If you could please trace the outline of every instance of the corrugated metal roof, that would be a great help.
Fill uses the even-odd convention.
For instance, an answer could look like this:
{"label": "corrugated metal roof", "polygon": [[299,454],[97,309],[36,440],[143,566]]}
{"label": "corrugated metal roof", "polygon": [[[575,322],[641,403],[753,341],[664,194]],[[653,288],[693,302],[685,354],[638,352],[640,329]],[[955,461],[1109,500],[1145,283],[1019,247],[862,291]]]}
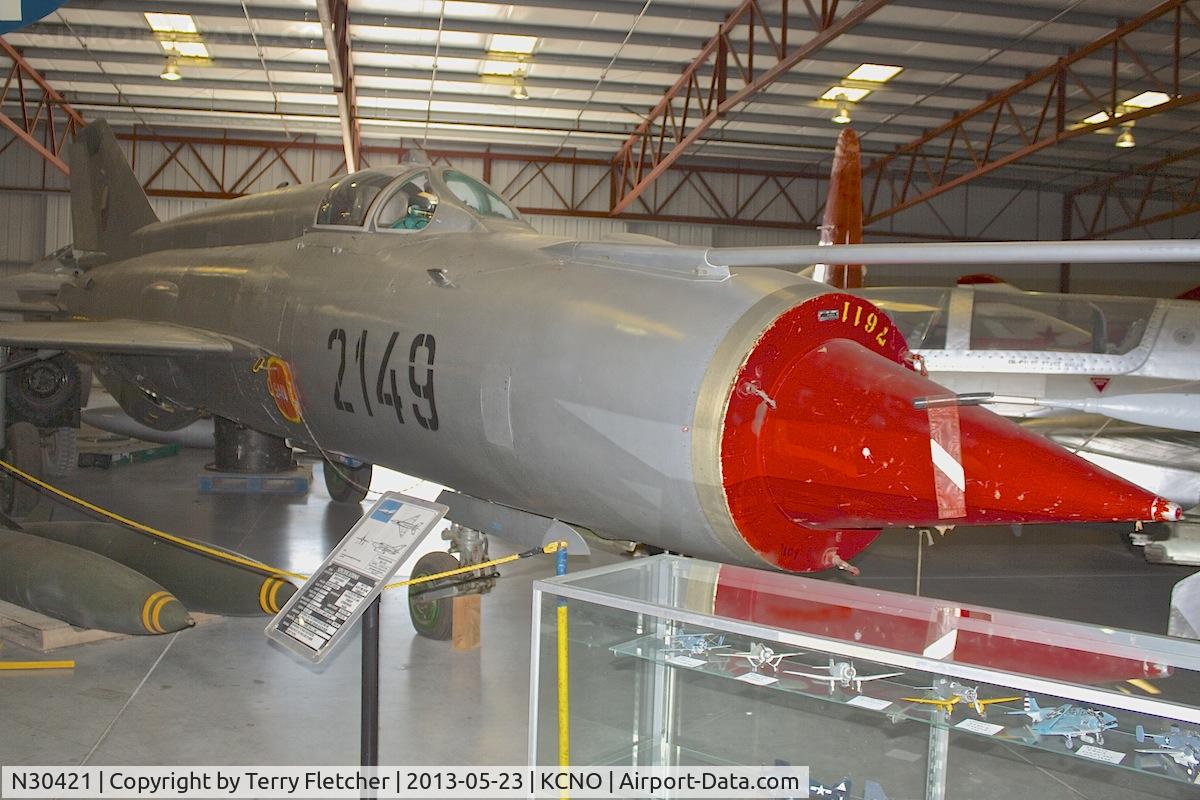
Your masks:
{"label": "corrugated metal roof", "polygon": [[[365,140],[426,137],[432,142],[540,145],[611,156],[713,34],[735,4],[730,0],[688,2],[649,0],[529,0],[513,3],[472,0],[350,0],[351,27],[358,113]],[[177,125],[339,136],[336,100],[316,3],[294,0],[151,2],[147,0],[74,0],[54,16],[6,38],[86,115],[151,127]],[[850,108],[867,157],[888,153],[1112,29],[1121,20],[1147,12],[1152,3],[1107,0],[896,0],[818,52],[708,131],[691,155],[819,165],[831,152],[839,127],[829,119],[836,104],[816,99],[862,62],[900,65],[904,71]],[[1200,113],[1184,107],[1136,121],[1134,150],[1115,150],[1116,128],[1077,138],[1006,166],[1002,175],[1070,188],[1189,147]],[[1119,99],[1172,84],[1175,41],[1171,14],[1141,29],[1132,40],[1137,59],[1123,56],[1118,71]],[[192,15],[198,34],[175,39],[202,41],[212,61],[177,60],[182,80],[172,83],[159,79],[168,54],[145,18],[146,11]],[[1087,84],[1106,80],[1112,68],[1108,50],[1077,65],[1063,95],[1069,117],[1082,120],[1109,102]],[[512,100],[513,78],[481,74],[500,37],[534,37],[525,65],[528,100]],[[1179,86],[1182,94],[1200,92],[1199,22],[1185,18]],[[789,39],[798,44],[813,35],[803,4],[792,0]],[[1017,123],[1004,117],[996,126],[995,148],[1017,148],[1025,134]],[[1012,102],[1015,115],[1036,118],[1035,98],[1019,95]],[[967,126],[981,140],[987,138],[992,121],[983,117]],[[779,16],[782,2],[766,0],[757,4],[768,18]],[[1195,162],[1173,164],[1180,176],[1195,174]],[[731,75],[731,92],[742,85]],[[744,28],[731,37],[744,42]]]}

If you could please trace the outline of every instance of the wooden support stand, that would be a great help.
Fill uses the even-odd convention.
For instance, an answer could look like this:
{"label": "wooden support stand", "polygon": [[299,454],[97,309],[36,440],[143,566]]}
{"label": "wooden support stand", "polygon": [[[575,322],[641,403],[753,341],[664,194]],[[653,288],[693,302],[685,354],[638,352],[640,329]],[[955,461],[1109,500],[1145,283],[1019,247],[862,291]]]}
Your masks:
{"label": "wooden support stand", "polygon": [[[94,629],[77,628],[68,623],[0,600],[0,639],[37,652],[47,652],[70,646],[104,640],[125,638],[129,635]],[[198,627],[221,619],[218,615],[195,612],[190,613]]]}
{"label": "wooden support stand", "polygon": [[481,594],[472,594],[463,596],[455,596],[452,601],[453,613],[452,619],[453,623],[452,646],[455,651],[468,651],[480,647],[481,619]]}

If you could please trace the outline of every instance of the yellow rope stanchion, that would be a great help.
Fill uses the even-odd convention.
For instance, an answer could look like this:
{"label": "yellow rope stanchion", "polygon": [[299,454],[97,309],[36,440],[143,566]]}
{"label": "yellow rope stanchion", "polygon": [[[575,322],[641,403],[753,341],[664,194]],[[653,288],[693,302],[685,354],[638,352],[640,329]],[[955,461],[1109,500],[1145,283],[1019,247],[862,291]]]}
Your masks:
{"label": "yellow rope stanchion", "polygon": [[[570,725],[569,702],[569,647],[568,608],[566,600],[560,597],[557,603],[556,613],[557,617],[557,660],[559,756],[559,767],[565,771],[570,765]],[[567,550],[565,546],[556,553],[556,575],[561,576],[567,573]],[[565,793],[561,797],[568,797]]]}

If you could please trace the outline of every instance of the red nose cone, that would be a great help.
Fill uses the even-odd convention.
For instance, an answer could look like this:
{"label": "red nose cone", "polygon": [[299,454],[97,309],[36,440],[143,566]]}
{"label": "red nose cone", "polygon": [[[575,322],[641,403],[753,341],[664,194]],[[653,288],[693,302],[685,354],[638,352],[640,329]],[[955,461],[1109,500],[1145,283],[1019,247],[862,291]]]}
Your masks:
{"label": "red nose cone", "polygon": [[[835,565],[829,546],[843,560],[863,549],[880,527],[1174,519],[1179,506],[1145,492],[985,409],[974,407],[913,408],[914,398],[949,395],[948,391],[893,360],[895,353],[860,335],[814,342],[812,325],[805,329],[794,317],[813,316],[806,304],[787,313],[765,334],[744,366],[727,410],[722,452],[723,478],[731,514],[745,540],[772,563],[787,569],[817,569]],[[838,529],[845,542],[829,541],[822,529]],[[859,545],[853,535],[870,528],[869,539]]]}

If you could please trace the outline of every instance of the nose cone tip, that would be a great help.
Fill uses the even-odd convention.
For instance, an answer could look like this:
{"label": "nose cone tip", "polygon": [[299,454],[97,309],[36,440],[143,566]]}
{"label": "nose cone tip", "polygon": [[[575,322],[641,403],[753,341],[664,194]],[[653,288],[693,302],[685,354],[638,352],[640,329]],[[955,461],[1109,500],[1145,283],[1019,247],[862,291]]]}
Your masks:
{"label": "nose cone tip", "polygon": [[1167,522],[1172,522],[1181,520],[1183,516],[1183,509],[1179,504],[1162,498],[1156,498],[1151,508],[1151,517],[1154,521]]}

